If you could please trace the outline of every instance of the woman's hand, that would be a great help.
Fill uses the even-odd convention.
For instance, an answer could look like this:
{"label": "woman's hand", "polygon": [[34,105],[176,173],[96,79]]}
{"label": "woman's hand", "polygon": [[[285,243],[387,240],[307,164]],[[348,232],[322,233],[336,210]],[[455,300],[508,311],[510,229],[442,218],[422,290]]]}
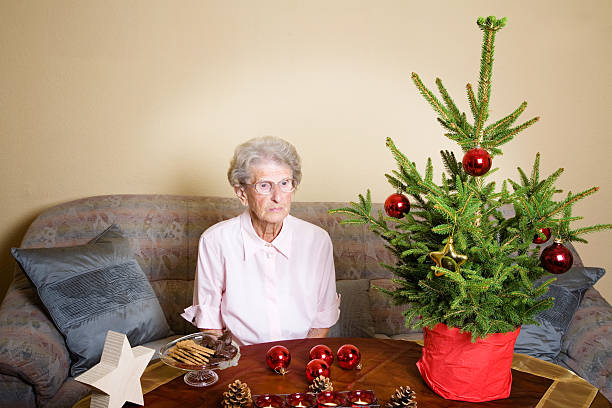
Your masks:
{"label": "woman's hand", "polygon": [[307,338],[323,338],[327,337],[328,334],[330,329],[328,328],[312,328],[308,330]]}
{"label": "woman's hand", "polygon": [[221,329],[200,329],[200,332],[207,334],[214,335],[212,336],[218,337],[222,335],[223,334],[223,330]]}

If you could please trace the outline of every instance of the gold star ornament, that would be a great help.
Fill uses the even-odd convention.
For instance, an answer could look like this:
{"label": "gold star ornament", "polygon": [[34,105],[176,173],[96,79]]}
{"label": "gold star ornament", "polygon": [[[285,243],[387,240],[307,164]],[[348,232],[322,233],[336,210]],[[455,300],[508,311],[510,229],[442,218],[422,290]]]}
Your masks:
{"label": "gold star ornament", "polygon": [[103,408],[121,408],[126,401],[140,405],[144,404],[140,378],[152,356],[155,350],[141,346],[131,348],[127,337],[123,334],[108,330],[100,362],[82,374],[76,377],[75,380],[94,387],[90,407]]}
{"label": "gold star ornament", "polygon": [[[466,262],[468,258],[467,255],[457,253],[454,247],[453,242],[453,237],[449,237],[444,247],[441,251],[434,251],[429,253],[431,259],[435,262],[437,266],[447,269],[451,271],[460,272],[460,266]],[[436,276],[442,276],[444,273],[438,271],[434,271]]]}

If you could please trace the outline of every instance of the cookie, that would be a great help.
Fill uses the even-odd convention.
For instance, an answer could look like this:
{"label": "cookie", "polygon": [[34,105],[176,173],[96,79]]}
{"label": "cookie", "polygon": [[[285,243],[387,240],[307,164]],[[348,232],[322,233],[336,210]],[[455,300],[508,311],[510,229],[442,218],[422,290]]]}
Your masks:
{"label": "cookie", "polygon": [[173,360],[182,364],[202,366],[209,362],[209,358],[214,352],[213,350],[203,347],[192,340],[178,341],[175,346],[168,351],[167,356]]}
{"label": "cookie", "polygon": [[185,364],[196,365],[204,365],[208,362],[208,358],[200,356],[196,354],[191,353],[186,350],[180,348],[174,347],[169,351],[167,355],[171,358],[175,360]]}
{"label": "cookie", "polygon": [[214,350],[204,347],[196,343],[192,340],[183,340],[185,341],[180,341],[175,345],[180,349],[190,350],[191,352],[200,354],[205,355],[210,355],[214,354]]}

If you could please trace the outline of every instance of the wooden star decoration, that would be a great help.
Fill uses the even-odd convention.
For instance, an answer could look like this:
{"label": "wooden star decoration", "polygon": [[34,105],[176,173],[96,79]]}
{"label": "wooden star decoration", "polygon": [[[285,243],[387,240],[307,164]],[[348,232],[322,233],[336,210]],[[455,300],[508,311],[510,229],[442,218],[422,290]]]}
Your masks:
{"label": "wooden star decoration", "polygon": [[[456,252],[453,243],[453,238],[449,237],[442,251],[434,251],[429,254],[434,261],[438,267],[442,267],[452,271],[459,272],[460,270],[460,266],[466,262],[468,258],[467,255],[459,254]],[[442,276],[443,272],[435,271],[435,276]]]}
{"label": "wooden star decoration", "polygon": [[126,401],[140,405],[144,405],[144,401],[140,382],[140,378],[152,356],[155,350],[141,346],[131,348],[126,335],[108,330],[100,362],[87,371],[75,378],[75,380],[89,385],[95,388],[92,394],[90,408],[121,408]]}

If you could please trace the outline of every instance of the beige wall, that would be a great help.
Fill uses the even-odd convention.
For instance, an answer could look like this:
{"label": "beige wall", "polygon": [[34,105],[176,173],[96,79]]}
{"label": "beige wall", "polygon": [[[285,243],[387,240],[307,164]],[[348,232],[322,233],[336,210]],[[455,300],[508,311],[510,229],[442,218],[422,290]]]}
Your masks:
{"label": "beige wall", "polygon": [[[537,151],[541,151],[544,171],[550,172],[560,166],[567,168],[559,186],[574,191],[598,184],[603,191],[575,208],[589,223],[612,222],[608,207],[612,200],[610,132],[612,55],[610,47],[612,4],[609,0],[579,2],[575,1],[321,1],[44,1],[0,0],[0,182],[3,190],[0,205],[0,283],[6,285],[13,270],[8,248],[18,245],[27,226],[38,213],[51,205],[85,196],[114,193],[153,193],[231,196],[225,180],[226,167],[234,145],[252,136],[277,135],[292,141],[303,155],[305,176],[296,201],[349,201],[370,187],[377,202],[392,192],[383,175],[395,166],[383,142],[388,135],[421,167],[429,155],[438,163],[439,149],[460,150],[444,138],[433,114],[412,85],[409,72],[417,71],[429,86],[438,75],[465,110],[464,83],[477,80],[481,35],[474,22],[478,15],[508,16],[509,24],[498,36],[491,117],[504,115],[526,100],[530,103],[524,118],[541,115],[543,120],[506,147],[504,156],[495,159],[499,177],[515,177],[517,165],[528,167]],[[612,268],[610,252],[611,232],[593,234],[591,245],[579,248],[587,265]],[[611,272],[597,286],[612,302],[612,276]]]}

